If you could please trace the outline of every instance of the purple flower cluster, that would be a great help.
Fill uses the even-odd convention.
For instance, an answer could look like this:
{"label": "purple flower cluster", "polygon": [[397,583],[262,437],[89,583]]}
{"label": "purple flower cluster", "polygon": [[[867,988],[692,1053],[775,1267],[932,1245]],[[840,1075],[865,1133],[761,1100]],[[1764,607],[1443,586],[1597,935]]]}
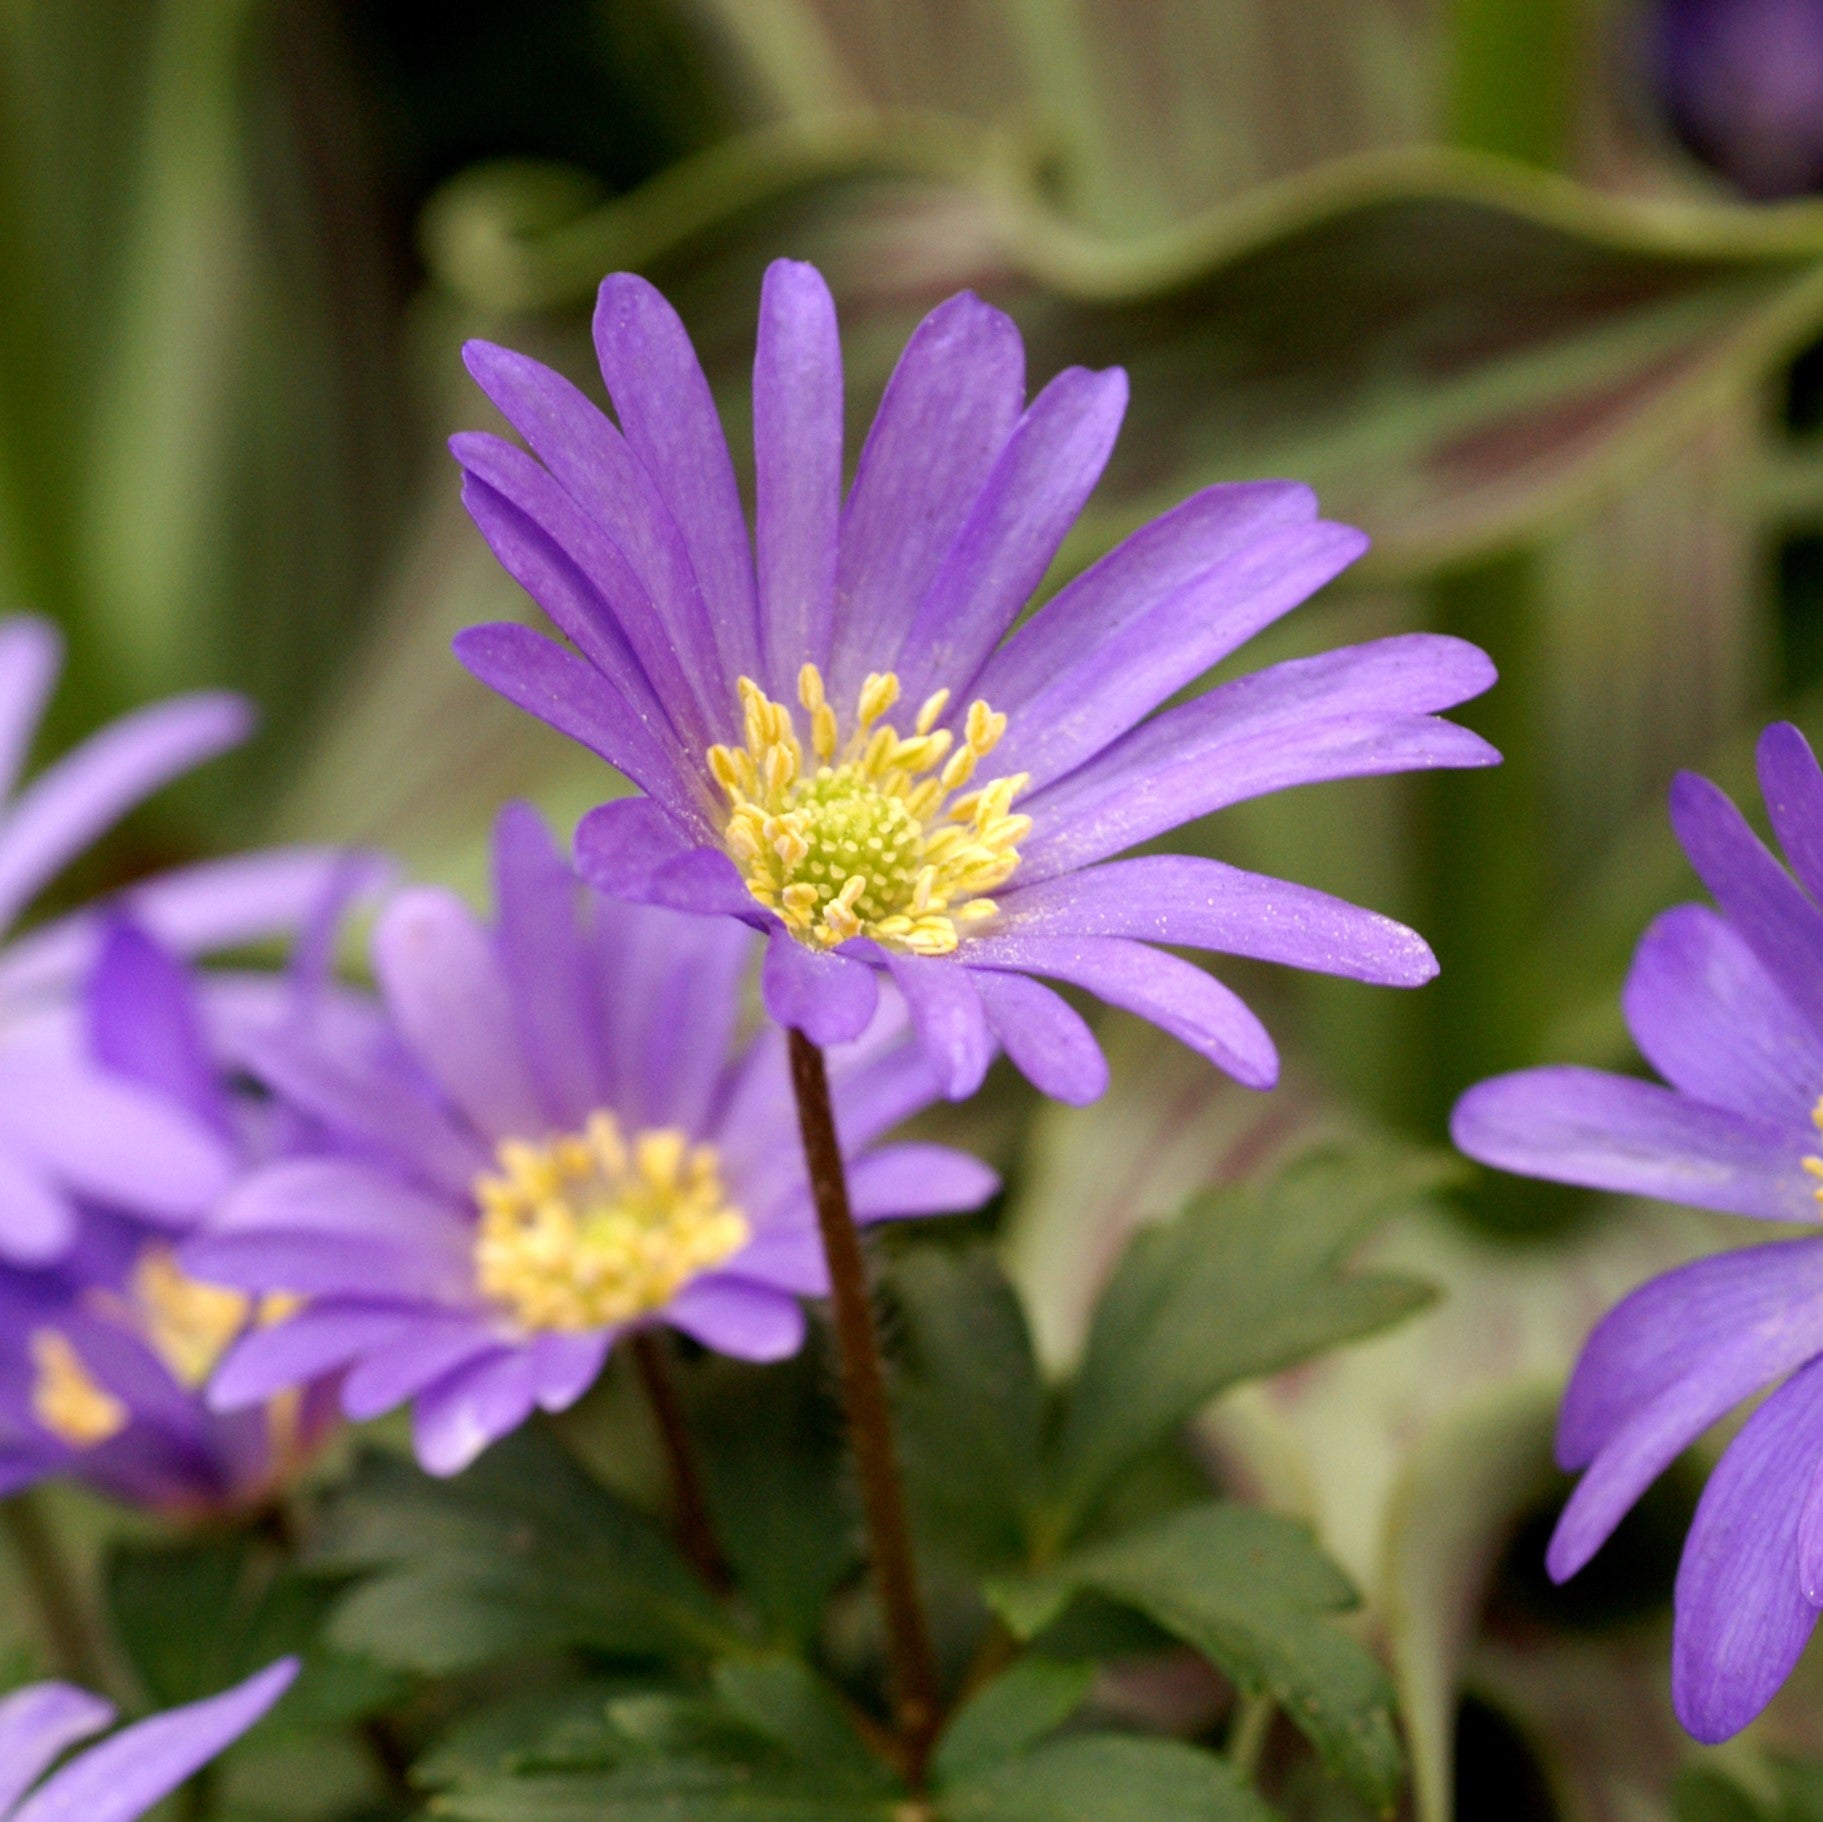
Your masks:
{"label": "purple flower cluster", "polygon": [[135,1822],[259,1721],[287,1689],[298,1671],[294,1660],[282,1660],[221,1695],[141,1721],[43,1777],[65,1752],[108,1727],[115,1716],[110,1704],[66,1683],[39,1683],[0,1698],[0,1822]]}
{"label": "purple flower cluster", "polygon": [[1359,556],[1363,534],[1319,519],[1309,490],[1282,482],[1212,486],[1139,531],[1016,627],[1110,458],[1127,399],[1123,373],[1065,370],[1027,404],[1022,340],[1009,318],[966,293],[936,308],[907,343],[843,493],[843,371],[832,298],[812,267],[781,260],[765,276],[753,386],[756,519],[752,541],[710,390],[678,317],[649,283],[622,273],[601,286],[594,341],[619,427],[561,376],[522,355],[471,343],[469,369],[530,450],[482,433],[455,438],[468,508],[496,555],[571,641],[570,650],[515,624],[470,629],[456,650],[476,676],[619,768],[642,794],[595,809],[577,832],[582,873],[614,896],[739,919],[767,934],[763,986],[771,1015],[821,1044],[855,1039],[872,1017],[881,973],[895,981],[948,1096],[972,1094],[999,1045],[1046,1094],[1083,1102],[1103,1090],[1107,1067],[1087,1025],[1045,981],[1062,982],[1155,1022],[1252,1087],[1272,1084],[1278,1058],[1258,1018],[1215,978],[1158,945],[1212,950],[1402,986],[1428,980],[1436,964],[1413,931],[1323,894],[1204,858],[1117,855],[1223,806],[1317,780],[1494,761],[1491,747],[1437,714],[1487,689],[1494,673],[1482,652],[1455,639],[1413,633],[1281,664],[1153,712]]}
{"label": "purple flower cluster", "polygon": [[[1729,799],[1710,781],[1685,773],[1671,791],[1672,826],[1717,907],[1689,904],[1664,913],[1642,937],[1623,996],[1631,1034],[1663,1083],[1572,1067],[1533,1069],[1480,1084],[1457,1104],[1452,1134],[1465,1153],[1510,1171],[1776,1222],[1816,1224],[1823,1185],[1823,773],[1796,727],[1769,727],[1758,746],[1760,787],[1787,865],[1781,866]],[[1547,1557],[1552,1576],[1563,1580],[1585,1565],[1650,1483],[1684,1450],[1735,1406],[1772,1387],[1727,1448],[1698,1505],[1677,1576],[1673,1687],[1679,1718],[1699,1741],[1728,1738],[1761,1711],[1790,1672],[1823,1611],[1823,1237],[1765,1243],[1701,1260],[1649,1282],[1617,1306],[1589,1337],[1566,1394],[1558,1436],[1559,1461],[1583,1475],[1560,1520]]]}

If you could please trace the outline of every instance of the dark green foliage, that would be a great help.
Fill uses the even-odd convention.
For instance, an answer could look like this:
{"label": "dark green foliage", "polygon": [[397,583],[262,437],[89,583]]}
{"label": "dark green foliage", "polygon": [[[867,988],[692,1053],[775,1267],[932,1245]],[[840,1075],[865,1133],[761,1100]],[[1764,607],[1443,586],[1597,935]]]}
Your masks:
{"label": "dark green foliage", "polygon": [[323,1560],[339,1568],[372,1570],[335,1616],[335,1639],[390,1665],[432,1673],[464,1669],[520,1652],[574,1645],[614,1656],[700,1656],[745,1646],[743,1637],[652,1521],[593,1481],[546,1435],[527,1429],[492,1449],[468,1472],[448,1482],[431,1481],[405,1461],[369,1456],[336,1506],[333,1530]]}

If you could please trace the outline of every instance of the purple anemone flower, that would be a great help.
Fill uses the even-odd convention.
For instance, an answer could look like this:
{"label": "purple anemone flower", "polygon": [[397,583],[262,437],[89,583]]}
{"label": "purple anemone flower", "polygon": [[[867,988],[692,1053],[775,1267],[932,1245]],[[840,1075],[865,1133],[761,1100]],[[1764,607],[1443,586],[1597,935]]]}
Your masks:
{"label": "purple anemone flower", "polygon": [[1495,761],[1483,740],[1436,717],[1494,680],[1485,655],[1457,639],[1391,637],[1240,677],[1157,715],[1152,711],[1337,574],[1366,547],[1361,532],[1319,520],[1310,490],[1284,481],[1210,487],[1137,532],[1014,631],[1109,458],[1127,399],[1124,373],[1065,370],[1026,406],[1022,341],[1010,319],[965,292],[935,309],[905,347],[843,498],[843,384],[834,303],[814,268],[781,260],[764,280],[754,381],[756,536],[751,546],[734,470],[708,386],[679,318],[647,282],[625,273],[604,281],[595,320],[596,347],[619,427],[556,372],[499,346],[469,344],[468,368],[531,450],[485,434],[456,437],[468,509],[499,559],[570,639],[572,652],[516,624],[469,628],[455,650],[476,677],[609,761],[644,793],[597,808],[578,829],[577,862],[592,883],[623,898],[736,917],[769,934],[762,985],[772,1016],[822,1044],[855,1038],[873,1013],[879,971],[892,975],[951,1098],[973,1092],[999,1043],[1043,1092],[1075,1102],[1101,1093],[1107,1066],[1083,1019],[1042,980],[1063,982],[1154,1021],[1250,1086],[1276,1080],[1272,1040],[1231,990],[1157,944],[1222,951],[1395,985],[1426,981],[1436,963],[1413,931],[1324,894],[1198,857],[1111,858],[1224,805],[1315,780]]}
{"label": "purple anemone flower", "polygon": [[[1683,848],[1720,909],[1685,904],[1660,916],[1642,938],[1624,992],[1624,1009],[1636,1043],[1663,1083],[1570,1066],[1527,1070],[1473,1087],[1454,1110],[1453,1138],[1469,1156],[1514,1172],[1778,1222],[1818,1223],[1823,1148],[1823,774],[1799,730],[1777,723],[1759,742],[1760,786],[1787,864],[1782,867],[1716,785],[1683,773],[1671,789],[1671,820]],[[1761,1711],[1794,1666],[1823,1608],[1823,1237],[1801,1237],[1724,1253],[1672,1271],[1632,1293],[1597,1326],[1577,1363],[1562,1410],[1557,1448],[1564,1467],[1585,1470],[1550,1542],[1548,1569],[1560,1581],[1585,1565],[1656,1475],[1731,1408],[1774,1385],[1723,1454],[1697,1508],[1677,1577],[1672,1691],[1683,1726],[1705,1743],[1730,1737]]]}
{"label": "purple anemone flower", "polygon": [[[292,1319],[247,1333],[216,1374],[211,1396],[232,1410],[324,1373],[340,1373],[344,1412],[358,1421],[412,1400],[418,1458],[432,1473],[453,1474],[534,1410],[567,1408],[593,1383],[617,1337],[660,1323],[729,1356],[767,1362],[797,1350],[806,1324],[799,1299],[828,1291],[779,1032],[743,1039],[736,1025],[755,940],[743,927],[615,901],[582,887],[530,809],[509,806],[495,832],[496,924],[489,930],[453,895],[424,888],[399,894],[378,923],[371,957],[384,1004],[361,1042],[272,1032],[250,1047],[251,1064],[276,1091],[338,1139],[343,1154],[280,1163],[242,1183],[183,1256],[195,1274],[252,1293],[290,1293],[309,1300]],[[881,1134],[936,1098],[937,1082],[894,1006],[884,1006],[865,1036],[830,1059],[857,1218],[945,1213],[978,1205],[997,1184],[975,1159],[928,1143],[874,1144]]]}
{"label": "purple anemone flower", "polygon": [[[0,618],[0,937],[14,926],[36,892],[111,825],[170,780],[242,741],[251,726],[250,710],[238,697],[210,692],[175,698],[119,719],[19,789],[16,784],[61,659],[54,629],[34,618]],[[127,1083],[69,1069],[22,1075],[0,1065],[0,1262],[39,1264],[57,1258],[76,1238],[79,1218],[71,1190],[132,1196],[141,1186],[141,1160],[149,1151],[173,1160],[179,1151],[158,1104]],[[348,857],[321,849],[274,850],[177,870],[140,883],[129,894],[134,914],[163,941],[186,955],[258,941],[305,923]],[[105,915],[89,911],[62,918],[0,947],[0,1030],[32,1009],[67,997],[93,961],[105,927]]]}
{"label": "purple anemone flower", "polygon": [[43,1777],[62,1754],[106,1728],[115,1717],[112,1705],[72,1685],[50,1682],[28,1686],[0,1699],[0,1822],[135,1822],[263,1718],[297,1676],[297,1661],[285,1658],[222,1694],[139,1722]]}
{"label": "purple anemone flower", "polygon": [[198,1282],[177,1261],[182,1241],[248,1168],[311,1141],[294,1116],[250,1096],[236,1081],[239,1050],[252,1031],[336,1022],[337,1006],[326,988],[260,977],[200,979],[132,922],[118,916],[108,929],[80,1007],[21,1015],[0,1039],[0,1096],[43,1080],[88,1082],[87,1105],[132,1091],[131,1116],[89,1135],[113,1174],[63,1183],[78,1214],[75,1236],[58,1260],[36,1267],[0,1264],[0,1497],[46,1476],[68,1476],[133,1505],[189,1515],[247,1508],[265,1500],[301,1466],[334,1418],[333,1398],[320,1383],[242,1414],[219,1415],[204,1401],[203,1388],[224,1351],[246,1330],[272,1315],[235,1290]]}

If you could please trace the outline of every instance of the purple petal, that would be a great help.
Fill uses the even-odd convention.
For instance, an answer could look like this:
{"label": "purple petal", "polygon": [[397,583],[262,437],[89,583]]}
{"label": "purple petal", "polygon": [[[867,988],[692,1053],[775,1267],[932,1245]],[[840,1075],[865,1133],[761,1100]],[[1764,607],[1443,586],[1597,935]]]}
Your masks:
{"label": "purple petal", "polygon": [[45,1170],[16,1143],[0,1139],[0,1258],[14,1265],[37,1266],[49,1263],[65,1254],[77,1235],[78,1215],[71,1201]]}
{"label": "purple petal", "polygon": [[1759,1714],[1790,1672],[1815,1626],[1817,1611],[1803,1596],[1796,1558],[1796,1528],[1803,1494],[1823,1445],[1823,1372],[1814,1364],[1792,1378],[1754,1413],[1711,1475],[1692,1522],[1676,1581],[1672,1679],[1674,1707],[1691,1736],[1710,1745],[1730,1737]]}
{"label": "purple petal", "polygon": [[237,696],[200,694],[172,699],[115,721],[42,774],[16,798],[0,826],[0,926],[11,922],[39,887],[118,819],[166,783],[243,740],[252,725],[250,707]]}
{"label": "purple petal", "polygon": [[582,887],[535,811],[517,802],[502,809],[494,832],[494,866],[499,956],[507,981],[520,1042],[556,1126],[574,1128],[603,1102],[604,1064],[600,1038],[588,1013],[593,970],[577,924]]}
{"label": "purple petal", "polygon": [[693,917],[647,906],[602,906],[598,929],[603,994],[601,1023],[613,1058],[614,1103],[625,1119],[641,1126],[674,1126],[693,1136],[703,1133],[724,1078],[741,1009],[741,986],[755,959],[759,941],[746,927],[730,919]]}
{"label": "purple petal", "polygon": [[10,616],[0,621],[0,801],[12,794],[63,660],[63,645],[59,633],[50,622],[31,616]]}
{"label": "purple petal", "polygon": [[31,1158],[67,1188],[127,1208],[147,1220],[185,1223],[203,1215],[230,1185],[236,1160],[221,1140],[189,1112],[155,1093],[92,1069],[59,1065],[17,1051],[0,1057],[0,1127],[9,1149]]}
{"label": "purple petal", "polygon": [[660,807],[640,798],[623,798],[602,804],[583,817],[575,834],[575,860],[581,876],[596,889],[613,898],[663,905],[701,915],[763,916],[731,859],[721,849],[703,847],[696,836]]}
{"label": "purple petal", "polygon": [[104,1069],[147,1087],[184,1108],[219,1135],[231,1133],[226,1102],[206,1040],[196,983],[185,966],[131,921],[116,918],[108,928],[86,995],[91,1052]]}
{"label": "purple petal", "polygon": [[1761,1346],[1785,1332],[1817,1333],[1818,1348],[1823,1348],[1823,1239],[1761,1244],[1701,1259],[1662,1275],[1637,1288],[1604,1316],[1583,1347],[1565,1395],[1557,1438],[1557,1457],[1566,1470],[1584,1467],[1605,1447],[1623,1424],[1689,1373],[1695,1364],[1744,1346]]}
{"label": "purple petal", "polygon": [[[1356,559],[1368,545],[1365,535],[1349,527],[1323,522],[1282,527],[1267,533],[1095,644],[1054,642],[1056,670],[1009,717],[1008,734],[995,758],[998,770],[1029,772],[1039,787],[1085,763],[1177,691],[1207,671],[1247,635],[1298,605]],[[978,692],[997,708],[1003,705],[982,679]],[[1045,608],[1031,624],[1039,628],[1055,608]]]}
{"label": "purple petal", "polygon": [[478,341],[463,349],[468,370],[549,469],[554,486],[529,477],[517,466],[503,467],[499,451],[510,446],[463,436],[451,444],[460,461],[516,503],[571,554],[607,602],[678,730],[699,745],[719,736],[723,722],[713,711],[724,682],[714,675],[708,613],[679,527],[660,498],[651,478],[606,416],[560,375],[523,355]]}
{"label": "purple petal", "polygon": [[530,1350],[504,1350],[460,1369],[419,1396],[414,1405],[413,1424],[415,1450],[421,1466],[430,1474],[447,1477],[470,1465],[484,1449],[524,1421],[534,1409],[536,1388]]}
{"label": "purple petal", "polygon": [[60,1770],[16,1811],[11,1822],[134,1822],[261,1719],[290,1685],[298,1671],[297,1661],[288,1657],[221,1695],[162,1714],[130,1727]]}
{"label": "purple petal", "polygon": [[1643,1055],[1668,1081],[1687,1095],[1746,1115],[1806,1123],[1823,1083],[1823,1034],[1800,1017],[1744,941],[1723,918],[1705,906],[1676,907],[1653,922],[1639,944],[1622,996],[1628,1024]]}
{"label": "purple petal", "polygon": [[732,463],[712,394],[683,325],[673,308],[649,282],[629,272],[609,276],[600,287],[593,326],[598,361],[626,442],[649,475],[683,535],[697,583],[707,604],[729,712],[734,712],[734,678],[760,675],[758,620],[747,528]]}
{"label": "purple petal", "polygon": [[1416,986],[1434,977],[1438,967],[1426,943],[1407,927],[1318,891],[1197,857],[1151,856],[1110,863],[1003,893],[993,931],[1044,936],[1130,936],[1161,943],[1208,949],[1384,984]]}
{"label": "purple petal", "polygon": [[1225,590],[1218,607],[1214,581],[1235,558],[1246,559],[1252,546],[1280,531],[1308,524],[1316,517],[1316,496],[1301,483],[1269,482],[1221,484],[1207,488],[1142,527],[1062,588],[993,655],[977,680],[976,692],[1013,718],[1002,752],[1022,737],[1020,712],[1028,702],[1191,586],[1206,588],[1207,635],[1215,655],[1204,659],[1185,681],[1240,645],[1265,622],[1256,620],[1250,594]]}
{"label": "purple petal", "polygon": [[[38,1777],[71,1746],[105,1728],[115,1716],[111,1703],[65,1683],[47,1682],[27,1687],[0,1699],[0,1815],[10,1815],[12,1806]],[[35,627],[35,622],[0,623],[0,640],[16,626]],[[0,676],[4,676],[5,652],[0,647]]]}
{"label": "purple petal", "polygon": [[[654,753],[675,760],[690,747],[670,718],[616,616],[591,578],[535,519],[473,473],[464,474],[463,503],[501,565],[539,605],[629,709],[643,729]],[[624,587],[643,602],[643,591],[628,577]]]}
{"label": "purple petal", "polygon": [[[250,945],[304,927],[350,864],[351,850],[298,847],[267,850],[170,872],[135,885],[117,901],[155,940],[183,956]],[[38,929],[11,944],[0,958],[0,997],[11,999],[60,987],[86,973],[93,964],[110,914],[83,912]]]}
{"label": "purple petal", "polygon": [[1760,737],[1757,754],[1759,782],[1775,835],[1794,873],[1814,899],[1823,899],[1823,774],[1805,736],[1789,722],[1768,725]]}
{"label": "purple petal", "polygon": [[757,569],[766,688],[777,699],[795,701],[796,676],[803,662],[827,665],[834,603],[843,452],[843,372],[835,309],[825,282],[813,266],[779,259],[768,268],[763,284],[753,386]]}
{"label": "purple petal", "polygon": [[879,995],[875,973],[866,963],[831,951],[812,950],[780,928],[772,933],[762,964],[762,992],[767,1011],[781,1026],[802,1031],[811,1042],[823,1047],[858,1039],[873,1016]]}
{"label": "purple petal", "polygon": [[941,1145],[914,1142],[878,1147],[850,1163],[849,1188],[854,1218],[862,1222],[962,1213],[978,1208],[1000,1190],[999,1174],[972,1156]]}
{"label": "purple petal", "polygon": [[530,629],[507,621],[466,628],[451,643],[455,657],[478,681],[554,729],[581,744],[682,815],[692,800],[679,784],[675,767],[661,756],[638,717],[612,684],[583,660]]}
{"label": "purple petal", "polygon": [[1476,735],[1430,715],[1486,688],[1494,675],[1484,654],[1464,641],[1414,633],[1281,664],[1237,679],[1142,724],[1067,778],[1021,801],[1037,825],[1023,846],[1019,879],[1026,883],[1093,862],[1217,808],[1299,784],[1415,769],[1497,763],[1498,754]]}
{"label": "purple petal", "polygon": [[904,997],[918,1040],[936,1071],[944,1096],[952,1100],[966,1099],[978,1090],[994,1057],[995,1046],[981,998],[972,981],[971,972],[956,959],[888,953],[886,966]]}
{"label": "purple petal", "polygon": [[1777,1315],[1736,1337],[1713,1337],[1711,1346],[1699,1354],[1696,1335],[1685,1336],[1687,1370],[1626,1418],[1589,1465],[1560,1517],[1547,1554],[1547,1567],[1554,1578],[1564,1580],[1585,1565],[1644,1491],[1690,1444],[1736,1405],[1813,1356],[1823,1344],[1823,1322],[1815,1305],[1788,1321]]}
{"label": "purple petal", "polygon": [[452,1206],[366,1165],[334,1158],[303,1158],[274,1163],[246,1178],[224,1202],[205,1232],[192,1237],[184,1249],[185,1264],[194,1274],[249,1290],[356,1296],[425,1296],[465,1302],[472,1293],[472,1227]]}
{"label": "purple petal", "polygon": [[345,1415],[358,1422],[378,1417],[483,1356],[496,1357],[502,1350],[502,1340],[474,1317],[456,1316],[420,1320],[393,1342],[366,1350],[341,1381],[341,1401]]}
{"label": "purple petal", "polygon": [[1659,1085],[1578,1067],[1560,1066],[1519,1072],[1480,1083],[1459,1099],[1450,1122],[1453,1142],[1473,1159],[1524,1175],[1774,1220],[1815,1219],[1813,1183],[1802,1168],[1806,1136],[1793,1126],[1754,1119],[1687,1098]]}
{"label": "purple petal", "polygon": [[1823,1032],[1823,971],[1817,964],[1823,953],[1823,915],[1757,838],[1733,803],[1714,784],[1691,773],[1680,773],[1671,789],[1671,818],[1675,831],[1693,866],[1728,919],[1796,1009],[1814,1027]]}
{"label": "purple petal", "polygon": [[407,1165],[417,1174],[456,1194],[465,1194],[475,1175],[489,1163],[490,1147],[456,1125],[419,1082],[399,1067],[342,1047],[332,1051],[287,1031],[249,1033],[244,1044],[248,1067],[281,1098],[343,1136],[356,1138]]}
{"label": "purple petal", "polygon": [[1820,1456],[1802,1495],[1796,1541],[1800,1587],[1807,1602],[1814,1608],[1823,1607],[1823,1456]]}
{"label": "purple petal", "polygon": [[970,966],[1040,974],[1082,987],[1106,1002],[1133,1012],[1171,1034],[1246,1086],[1264,1089],[1277,1081],[1278,1055],[1266,1030],[1238,996],[1195,965],[1131,939],[1115,937],[1071,938],[1009,934],[974,939],[969,946]]}
{"label": "purple petal", "polygon": [[378,922],[372,944],[372,965],[388,1009],[407,1046],[473,1127],[489,1139],[541,1137],[546,1126],[537,1085],[519,1045],[515,1012],[492,938],[456,894],[430,887],[399,893]]}
{"label": "purple petal", "polygon": [[600,1374],[617,1331],[609,1329],[587,1334],[545,1334],[538,1337],[532,1351],[536,1401],[540,1409],[553,1413],[567,1409],[591,1387]]}
{"label": "purple petal", "polygon": [[663,1320],[711,1350],[737,1359],[765,1363],[791,1357],[802,1347],[806,1326],[803,1310],[794,1298],[725,1277],[707,1276],[687,1285],[662,1311]]}
{"label": "purple petal", "polygon": [[960,698],[1037,587],[1100,477],[1116,441],[1128,397],[1127,375],[1117,368],[1097,373],[1072,367],[1051,381],[1016,425],[908,629],[898,665],[907,699],[915,705],[937,687],[951,686]]}
{"label": "purple petal", "polygon": [[867,673],[891,667],[913,618],[1019,417],[1023,400],[1024,356],[1018,331],[1007,317],[966,292],[944,302],[919,325],[901,354],[863,448],[841,523],[835,622],[829,680],[830,695],[840,706],[852,703]]}
{"label": "purple petal", "polygon": [[1041,1093],[1071,1105],[1087,1105],[1106,1091],[1109,1075],[1106,1059],[1086,1021],[1058,994],[1026,976],[982,968],[973,970],[973,978],[988,1015],[990,1025],[1010,1059]]}
{"label": "purple petal", "polygon": [[412,1306],[325,1300],[307,1305],[300,1313],[282,1322],[248,1330],[224,1358],[210,1382],[207,1395],[210,1409],[227,1414],[263,1404],[279,1393],[335,1372],[368,1351],[384,1348],[411,1331],[421,1320],[420,1312]]}

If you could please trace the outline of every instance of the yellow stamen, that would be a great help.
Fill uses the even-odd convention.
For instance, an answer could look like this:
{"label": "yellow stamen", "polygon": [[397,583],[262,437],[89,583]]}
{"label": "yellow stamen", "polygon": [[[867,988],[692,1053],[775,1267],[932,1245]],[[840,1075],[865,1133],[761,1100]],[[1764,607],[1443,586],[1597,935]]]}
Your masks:
{"label": "yellow stamen", "polygon": [[579,1332],[635,1319],[662,1306],[693,1278],[725,1261],[748,1243],[749,1222],[727,1199],[714,1146],[690,1144],[682,1132],[669,1128],[644,1131],[627,1141],[612,1113],[592,1114],[582,1131],[536,1145],[506,1141],[497,1150],[497,1170],[477,1176],[472,1190],[481,1213],[474,1254],[477,1286],[527,1331]]}
{"label": "yellow stamen", "polygon": [[252,1310],[250,1300],[239,1291],[195,1281],[182,1271],[169,1247],[146,1247],[134,1265],[130,1287],[132,1322],[178,1383],[193,1390],[206,1384],[225,1352],[247,1327]]}
{"label": "yellow stamen", "polygon": [[1005,734],[1008,719],[977,699],[963,717],[961,736],[936,726],[950,704],[950,690],[938,689],[920,705],[909,736],[881,722],[902,695],[895,673],[870,673],[860,690],[845,744],[818,667],[806,663],[797,677],[797,701],[810,718],[809,765],[788,706],[770,700],[750,677],[739,680],[746,746],[710,748],[709,770],[730,803],[725,842],[756,900],[776,912],[799,939],[824,949],[863,934],[892,948],[936,956],[956,949],[961,925],[979,925],[997,914],[990,893],[1011,878],[1032,819],[1010,811],[1013,799],[1030,781],[1024,773],[995,778],[958,796]]}
{"label": "yellow stamen", "polygon": [[31,1397],[34,1414],[45,1428],[75,1448],[96,1447],[118,1435],[129,1423],[129,1409],[97,1382],[68,1338],[58,1330],[42,1329],[31,1334],[29,1345],[35,1371]]}
{"label": "yellow stamen", "polygon": [[[1819,1213],[1823,1215],[1823,1157],[1808,1155],[1801,1160],[1802,1168],[1813,1177],[1819,1179],[1813,1194],[1819,1205]],[[1813,1106],[1811,1117],[1813,1124],[1818,1129],[1819,1137],[1823,1140],[1823,1096]]]}

